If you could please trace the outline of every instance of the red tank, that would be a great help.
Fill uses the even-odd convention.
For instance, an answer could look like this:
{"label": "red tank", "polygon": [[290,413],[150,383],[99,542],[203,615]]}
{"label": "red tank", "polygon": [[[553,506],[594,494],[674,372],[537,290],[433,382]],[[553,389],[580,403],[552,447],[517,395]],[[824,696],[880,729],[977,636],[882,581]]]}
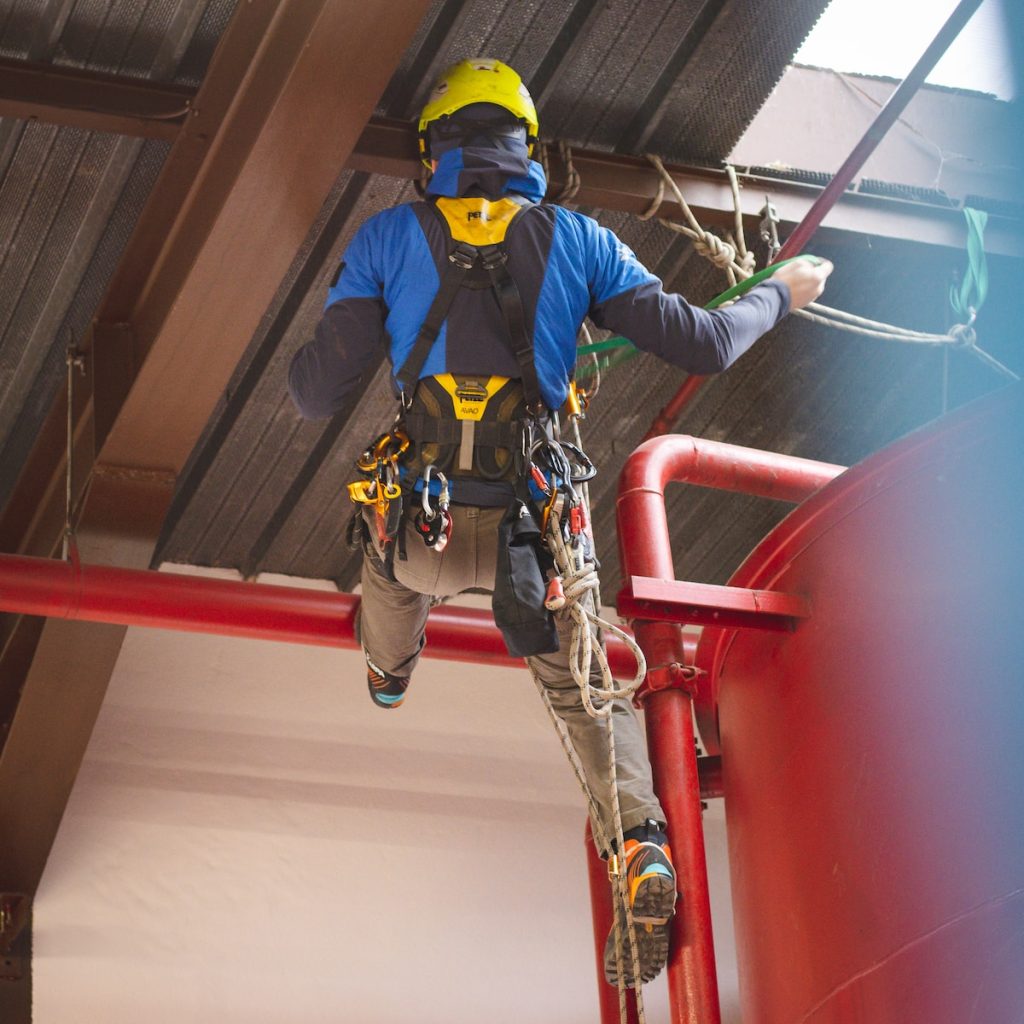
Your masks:
{"label": "red tank", "polygon": [[732,586],[778,590],[808,597],[812,614],[791,633],[705,630],[697,661],[713,670],[712,698],[717,704],[744,1022],[754,1024],[1007,1024],[1024,1018],[1024,396],[1017,385],[919,431],[846,472],[800,506],[761,543],[730,581]]}

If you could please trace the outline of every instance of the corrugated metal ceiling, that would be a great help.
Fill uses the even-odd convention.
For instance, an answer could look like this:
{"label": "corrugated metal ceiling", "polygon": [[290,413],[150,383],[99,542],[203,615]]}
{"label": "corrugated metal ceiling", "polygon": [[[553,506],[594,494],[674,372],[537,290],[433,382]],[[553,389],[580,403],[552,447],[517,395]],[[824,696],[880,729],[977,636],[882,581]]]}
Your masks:
{"label": "corrugated metal ceiling", "polygon": [[[490,0],[436,0],[383,96],[378,113],[403,120],[414,116],[438,70],[454,60],[487,52],[519,68],[539,102],[543,137],[616,152],[654,151],[669,159],[716,162],[727,156],[819,14],[826,0],[683,0],[525,3]],[[347,170],[340,175],[182,475],[156,559],[332,579],[347,590],[357,581],[359,557],[344,549],[341,538],[348,507],[343,495],[353,457],[390,420],[392,405],[379,367],[357,408],[325,422],[302,422],[290,405],[283,382],[292,352],[311,335],[339,255],[358,225],[375,211],[416,197],[412,183]],[[62,379],[66,337],[84,332],[166,153],[167,145],[5,120],[0,123],[0,228],[6,241],[0,262],[0,506],[6,500]],[[837,462],[854,461],[955,404],[1000,383],[964,353],[943,354],[831,334],[789,320],[730,371],[707,386],[681,422],[680,431]],[[0,54],[187,83],[199,82],[230,13],[231,3],[21,3],[10,7],[0,30]],[[927,329],[945,329],[946,291],[956,253],[864,244],[826,252],[838,266],[827,296],[832,304]],[[643,356],[606,376],[583,433],[601,472],[593,491],[607,593],[617,586],[613,498],[618,469],[685,375]],[[678,572],[687,578],[720,583],[786,509],[775,503],[687,489],[675,490],[670,499]],[[678,237],[654,222],[588,210],[617,232],[670,287],[702,302],[720,289],[720,280]],[[994,263],[992,296],[983,323],[1000,358],[1014,327],[1008,301],[1017,267],[1005,260]]]}

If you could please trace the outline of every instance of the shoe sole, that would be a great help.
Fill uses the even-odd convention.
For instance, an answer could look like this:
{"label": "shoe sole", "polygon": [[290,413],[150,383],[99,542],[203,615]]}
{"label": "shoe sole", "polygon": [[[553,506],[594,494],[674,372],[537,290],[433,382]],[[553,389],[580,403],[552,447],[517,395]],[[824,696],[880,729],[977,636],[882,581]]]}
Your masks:
{"label": "shoe sole", "polygon": [[[677,896],[674,878],[653,874],[639,885],[633,904],[633,913],[642,984],[647,984],[657,976],[666,965],[669,953],[670,923]],[[607,983],[617,986],[618,980],[613,927],[606,942],[604,957],[604,972]],[[623,913],[618,910],[622,924],[623,944],[623,964],[627,988],[634,988],[632,956]]]}

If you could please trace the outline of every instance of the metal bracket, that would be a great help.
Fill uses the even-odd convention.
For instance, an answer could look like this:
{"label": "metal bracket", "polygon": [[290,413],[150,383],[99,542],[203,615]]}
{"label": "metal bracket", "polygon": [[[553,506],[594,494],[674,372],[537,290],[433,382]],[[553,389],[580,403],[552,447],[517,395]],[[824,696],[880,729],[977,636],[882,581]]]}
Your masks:
{"label": "metal bracket", "polygon": [[780,631],[791,631],[811,614],[809,602],[801,595],[772,591],[758,590],[631,576],[626,587],[619,593],[616,604],[620,615],[626,618],[734,628],[750,628]]}
{"label": "metal bracket", "polygon": [[759,213],[762,218],[759,225],[760,237],[767,245],[769,250],[767,263],[773,262],[781,248],[778,232],[779,218],[777,209],[766,193],[764,206]]}
{"label": "metal bracket", "polygon": [[642,691],[645,696],[650,693],[673,689],[680,689],[686,692],[692,699],[696,694],[698,677],[703,674],[703,670],[676,662],[653,667],[649,666]]}
{"label": "metal bracket", "polygon": [[[0,896],[0,956],[9,963],[13,958],[8,956],[30,917],[31,900],[29,896],[19,893],[2,892]],[[0,971],[0,977],[10,980],[10,976]],[[0,968],[6,966],[0,961]]]}

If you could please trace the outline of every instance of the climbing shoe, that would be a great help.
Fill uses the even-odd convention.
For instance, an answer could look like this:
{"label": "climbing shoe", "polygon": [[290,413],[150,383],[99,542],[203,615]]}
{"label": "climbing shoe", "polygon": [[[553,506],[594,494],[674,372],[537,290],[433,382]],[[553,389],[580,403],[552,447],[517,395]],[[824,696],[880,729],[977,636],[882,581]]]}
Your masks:
{"label": "climbing shoe", "polygon": [[[677,897],[676,878],[666,837],[654,821],[625,833],[624,869],[636,934],[641,984],[649,983],[663,968],[668,960],[670,923]],[[616,896],[616,911],[621,925],[623,966],[627,987],[634,988],[632,953],[627,932],[625,914]],[[607,939],[604,954],[604,973],[609,984],[618,985],[614,925]]]}
{"label": "climbing shoe", "polygon": [[367,664],[368,687],[371,698],[376,705],[386,709],[391,709],[399,707],[403,701],[406,689],[410,681],[409,677],[399,677],[386,672],[379,668],[364,651]]}

